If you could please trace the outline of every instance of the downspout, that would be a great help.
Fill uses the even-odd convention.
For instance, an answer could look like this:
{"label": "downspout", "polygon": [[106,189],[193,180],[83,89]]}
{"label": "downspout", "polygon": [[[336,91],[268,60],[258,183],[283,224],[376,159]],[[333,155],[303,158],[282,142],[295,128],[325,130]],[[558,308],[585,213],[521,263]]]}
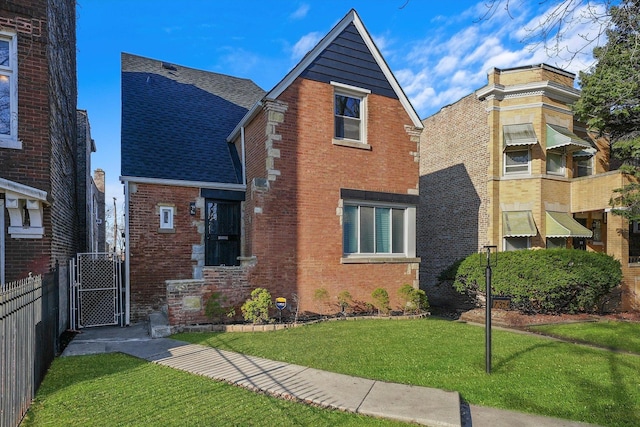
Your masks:
{"label": "downspout", "polygon": [[242,160],[242,176],[243,184],[246,188],[247,181],[246,183],[246,163],[245,142],[245,129],[243,125],[240,129],[241,134],[241,138]]}
{"label": "downspout", "polygon": [[124,186],[125,198],[125,208],[124,212],[125,218],[125,325],[130,326],[130,248],[129,244],[130,228],[129,214],[130,206],[130,201],[129,199],[130,191],[129,187],[131,182],[126,181]]}

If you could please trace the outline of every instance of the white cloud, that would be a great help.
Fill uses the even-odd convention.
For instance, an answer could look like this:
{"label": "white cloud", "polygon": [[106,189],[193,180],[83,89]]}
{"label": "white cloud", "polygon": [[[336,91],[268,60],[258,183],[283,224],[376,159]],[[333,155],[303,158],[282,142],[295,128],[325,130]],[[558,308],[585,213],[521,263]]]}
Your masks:
{"label": "white cloud", "polygon": [[391,58],[392,53],[390,49],[390,45],[392,44],[391,40],[386,37],[382,35],[380,36],[372,36],[374,42],[378,48],[384,58]]}
{"label": "white cloud", "polygon": [[323,34],[316,32],[311,32],[301,37],[295,44],[292,49],[292,59],[297,60],[301,58],[317,44],[322,38]]}
{"label": "white cloud", "polygon": [[310,5],[306,3],[302,3],[296,10],[288,17],[293,20],[297,20],[305,18],[310,9]]}
{"label": "white cloud", "polygon": [[[601,32],[601,28],[593,25],[592,15],[595,11],[584,6],[576,11],[578,18],[573,21],[573,25],[567,26],[559,46],[560,56],[551,56],[545,46],[520,42],[528,33],[526,29],[538,22],[550,9],[545,3],[537,9],[529,2],[518,2],[509,12],[502,7],[497,8],[488,16],[482,17],[487,11],[484,1],[480,1],[473,7],[455,16],[449,17],[438,16],[432,20],[435,24],[427,37],[412,43],[404,48],[404,53],[395,53],[402,56],[402,69],[395,74],[421,117],[432,114],[443,106],[456,101],[487,83],[487,72],[493,68],[508,68],[526,65],[545,63],[577,73],[593,64],[591,49],[573,58],[571,54],[584,47],[585,39]],[[540,13],[542,7],[547,8]],[[473,23],[467,24],[471,18]]]}

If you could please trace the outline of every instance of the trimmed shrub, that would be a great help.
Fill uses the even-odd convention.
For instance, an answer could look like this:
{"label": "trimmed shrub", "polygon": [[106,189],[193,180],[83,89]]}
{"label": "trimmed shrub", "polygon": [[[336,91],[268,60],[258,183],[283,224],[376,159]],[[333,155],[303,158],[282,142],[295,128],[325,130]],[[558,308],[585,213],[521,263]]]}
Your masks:
{"label": "trimmed shrub", "polygon": [[[619,261],[606,254],[570,249],[548,249],[544,250],[523,250],[498,253],[497,265],[492,268],[492,290],[494,296],[507,296],[512,298],[512,306],[525,313],[539,313],[554,314],[598,311],[598,306],[614,287],[620,284],[622,277],[621,265]],[[459,291],[474,295],[485,294],[485,275],[486,261],[485,254],[472,254],[459,264],[455,276],[454,287]]]}
{"label": "trimmed shrub", "polygon": [[338,303],[340,308],[340,312],[345,316],[346,316],[347,309],[353,304],[353,299],[351,295],[348,290],[343,290],[337,295]]}
{"label": "trimmed shrub", "polygon": [[265,288],[256,288],[251,293],[251,298],[246,301],[242,306],[241,309],[245,320],[254,323],[266,323],[269,319],[269,309],[273,304],[270,293]]}
{"label": "trimmed shrub", "polygon": [[229,311],[225,307],[227,299],[218,292],[213,292],[207,300],[205,307],[205,315],[210,319],[215,322],[216,321],[223,322],[223,316]]}
{"label": "trimmed shrub", "polygon": [[373,306],[378,310],[378,315],[383,314],[388,314],[390,310],[389,303],[389,297],[388,293],[385,289],[381,288],[376,288],[372,293],[373,302]]}
{"label": "trimmed shrub", "polygon": [[423,310],[427,310],[429,307],[428,300],[425,291],[413,288],[410,284],[405,284],[399,288],[398,293],[400,299],[403,304],[402,309],[404,313],[419,313]]}

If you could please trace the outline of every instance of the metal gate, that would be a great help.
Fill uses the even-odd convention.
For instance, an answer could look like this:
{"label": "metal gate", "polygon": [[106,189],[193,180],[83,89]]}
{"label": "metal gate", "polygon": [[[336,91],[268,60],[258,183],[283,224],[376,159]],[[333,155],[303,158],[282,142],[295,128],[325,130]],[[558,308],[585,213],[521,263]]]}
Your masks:
{"label": "metal gate", "polygon": [[122,262],[114,253],[80,253],[70,261],[70,321],[72,329],[108,325],[122,325],[123,321]]}

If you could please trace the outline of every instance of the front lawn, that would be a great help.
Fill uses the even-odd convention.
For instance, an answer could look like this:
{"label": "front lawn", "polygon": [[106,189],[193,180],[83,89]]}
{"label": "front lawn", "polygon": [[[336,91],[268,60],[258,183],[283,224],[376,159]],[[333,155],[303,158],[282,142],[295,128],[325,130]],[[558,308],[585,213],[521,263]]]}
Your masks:
{"label": "front lawn", "polygon": [[601,321],[599,322],[591,322],[535,326],[530,328],[533,331],[574,341],[588,343],[607,348],[640,354],[640,323],[612,321]]}
{"label": "front lawn", "polygon": [[405,424],[310,406],[283,400],[253,392],[237,387],[121,354],[103,354],[101,355],[57,358],[52,365],[22,426],[80,426],[84,427],[123,426],[335,426],[400,426]]}
{"label": "front lawn", "polygon": [[328,322],[269,333],[192,333],[175,335],[176,339],[316,368],[373,379],[459,391],[464,399],[471,403],[611,426],[640,426],[640,357],[610,352],[533,336],[498,330],[493,330],[493,370],[491,376],[485,373],[484,328],[436,319],[415,320],[368,320]]}

